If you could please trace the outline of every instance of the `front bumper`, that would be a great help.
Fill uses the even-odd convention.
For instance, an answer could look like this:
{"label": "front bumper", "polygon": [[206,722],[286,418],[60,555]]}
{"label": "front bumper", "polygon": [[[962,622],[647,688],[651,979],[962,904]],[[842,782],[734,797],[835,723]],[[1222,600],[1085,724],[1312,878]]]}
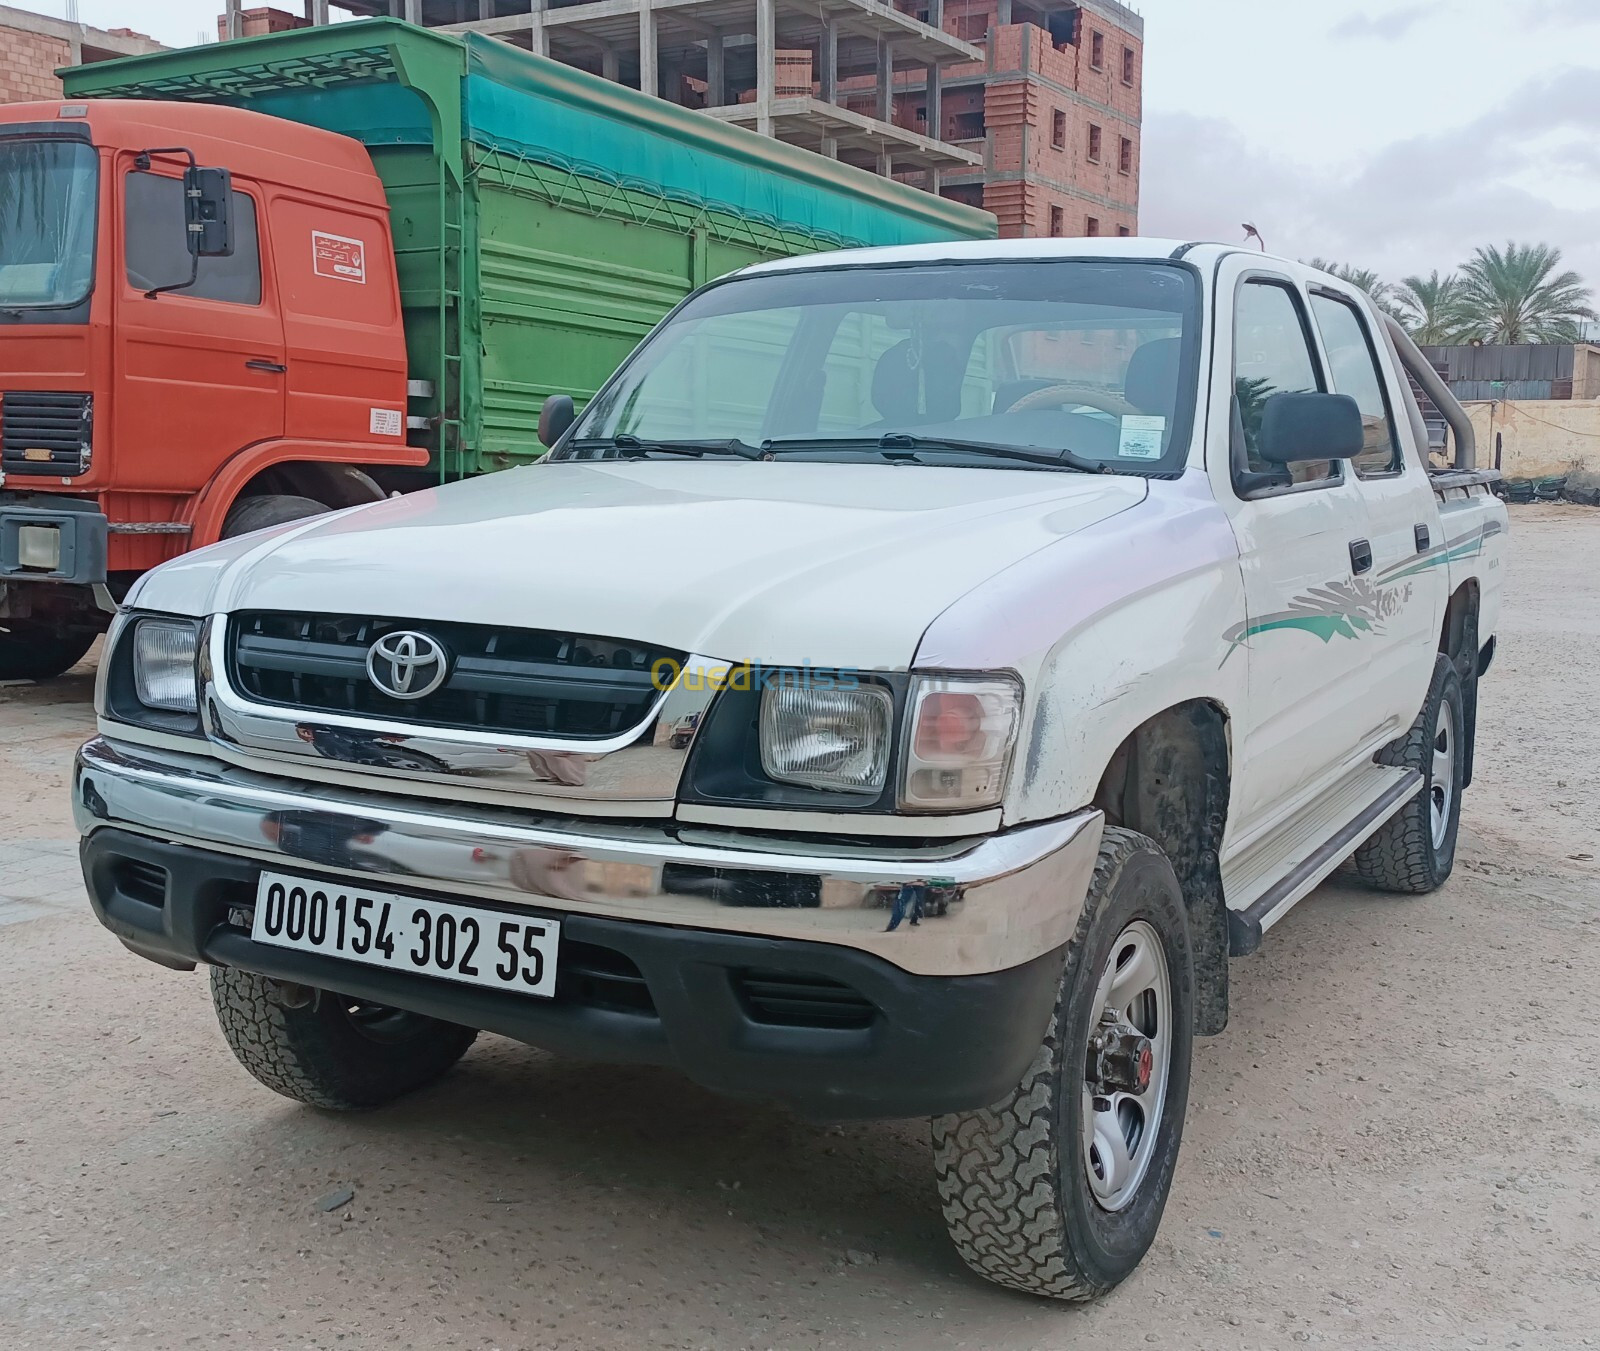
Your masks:
{"label": "front bumper", "polygon": [[[55,498],[42,505],[0,504],[0,580],[61,583],[83,585],[105,584],[107,577],[109,524],[91,500]],[[35,552],[43,545],[50,551],[50,566],[35,560]]]}
{"label": "front bumper", "polygon": [[520,809],[444,803],[304,783],[227,766],[210,757],[158,751],[98,738],[81,748],[75,772],[73,806],[80,835],[108,826],[292,869],[298,864],[337,874],[398,879],[426,890],[568,913],[823,943],[865,951],[915,975],[971,975],[1007,970],[1061,947],[1074,933],[1099,846],[1102,818],[1096,810],[992,836],[897,849],[880,843],[802,840],[671,823],[540,817]]}

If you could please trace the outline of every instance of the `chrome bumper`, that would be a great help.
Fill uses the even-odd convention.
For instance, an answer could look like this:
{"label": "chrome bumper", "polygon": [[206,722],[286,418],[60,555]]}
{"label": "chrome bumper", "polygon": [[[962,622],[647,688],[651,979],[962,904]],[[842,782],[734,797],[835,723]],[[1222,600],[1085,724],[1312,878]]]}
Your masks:
{"label": "chrome bumper", "polygon": [[839,945],[871,953],[914,975],[960,975],[1005,971],[1063,946],[1076,928],[1098,850],[1103,818],[1094,810],[992,836],[912,849],[842,843],[819,853],[817,843],[653,823],[536,819],[521,810],[437,803],[309,785],[225,766],[207,757],[158,752],[96,738],[78,752],[72,805],[80,834],[107,826],[292,869],[296,862],[324,873],[383,878],[396,889],[472,896],[576,914]]}

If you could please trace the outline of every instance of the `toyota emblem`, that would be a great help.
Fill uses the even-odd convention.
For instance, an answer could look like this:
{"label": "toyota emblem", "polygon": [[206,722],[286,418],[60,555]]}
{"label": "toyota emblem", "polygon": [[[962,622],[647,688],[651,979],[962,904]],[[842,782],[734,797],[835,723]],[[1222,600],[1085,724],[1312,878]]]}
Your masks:
{"label": "toyota emblem", "polygon": [[440,643],[428,635],[417,631],[396,631],[384,635],[372,644],[367,654],[367,671],[372,684],[383,693],[399,699],[413,700],[423,698],[437,690],[445,681],[449,672],[448,656]]}

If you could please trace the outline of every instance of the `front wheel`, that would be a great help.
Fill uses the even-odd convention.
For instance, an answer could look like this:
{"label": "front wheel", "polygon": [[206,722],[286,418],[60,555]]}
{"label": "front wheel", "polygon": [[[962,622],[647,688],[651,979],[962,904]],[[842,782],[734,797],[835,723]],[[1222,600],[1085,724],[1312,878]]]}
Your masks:
{"label": "front wheel", "polygon": [[211,990],[219,1024],[237,1059],[257,1081],[285,1096],[319,1107],[349,1110],[373,1108],[429,1084],[447,1072],[473,1044],[477,1031],[426,1016],[368,1003],[328,991],[286,985],[234,968],[212,967]]}
{"label": "front wheel", "polygon": [[30,679],[35,680],[52,679],[63,674],[82,660],[98,635],[93,629],[63,634],[52,631],[44,625],[24,622],[11,624],[6,632],[0,632],[0,680]]}
{"label": "front wheel", "polygon": [[1053,1022],[1023,1081],[1006,1100],[982,1111],[942,1116],[932,1122],[938,1181],[946,1224],[961,1256],[979,1275],[1017,1290],[1068,1300],[1092,1299],[1114,1287],[1135,1269],[1155,1236],[1167,1200],[1180,1144],[1189,1084],[1194,994],[1190,936],[1181,893],[1169,861],[1153,841],[1132,831],[1107,827],[1080,925],[1070,948]]}

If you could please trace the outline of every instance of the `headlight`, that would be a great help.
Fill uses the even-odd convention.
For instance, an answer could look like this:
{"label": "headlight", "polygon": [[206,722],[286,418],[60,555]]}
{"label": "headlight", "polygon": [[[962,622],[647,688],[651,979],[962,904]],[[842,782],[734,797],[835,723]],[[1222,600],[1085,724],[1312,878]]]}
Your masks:
{"label": "headlight", "polygon": [[197,712],[196,660],[198,641],[198,625],[192,622],[170,619],[143,618],[138,620],[132,637],[134,682],[138,701],[148,708],[192,714]]}
{"label": "headlight", "polygon": [[773,780],[805,787],[841,792],[880,793],[885,785],[891,757],[891,731],[894,703],[889,690],[865,684],[852,688],[813,688],[802,685],[784,685],[764,690],[760,718],[760,750],[763,769]]}
{"label": "headlight", "polygon": [[1017,681],[1002,677],[921,677],[911,690],[901,807],[921,811],[955,811],[994,805],[1001,800],[1020,723],[1022,691]]}

